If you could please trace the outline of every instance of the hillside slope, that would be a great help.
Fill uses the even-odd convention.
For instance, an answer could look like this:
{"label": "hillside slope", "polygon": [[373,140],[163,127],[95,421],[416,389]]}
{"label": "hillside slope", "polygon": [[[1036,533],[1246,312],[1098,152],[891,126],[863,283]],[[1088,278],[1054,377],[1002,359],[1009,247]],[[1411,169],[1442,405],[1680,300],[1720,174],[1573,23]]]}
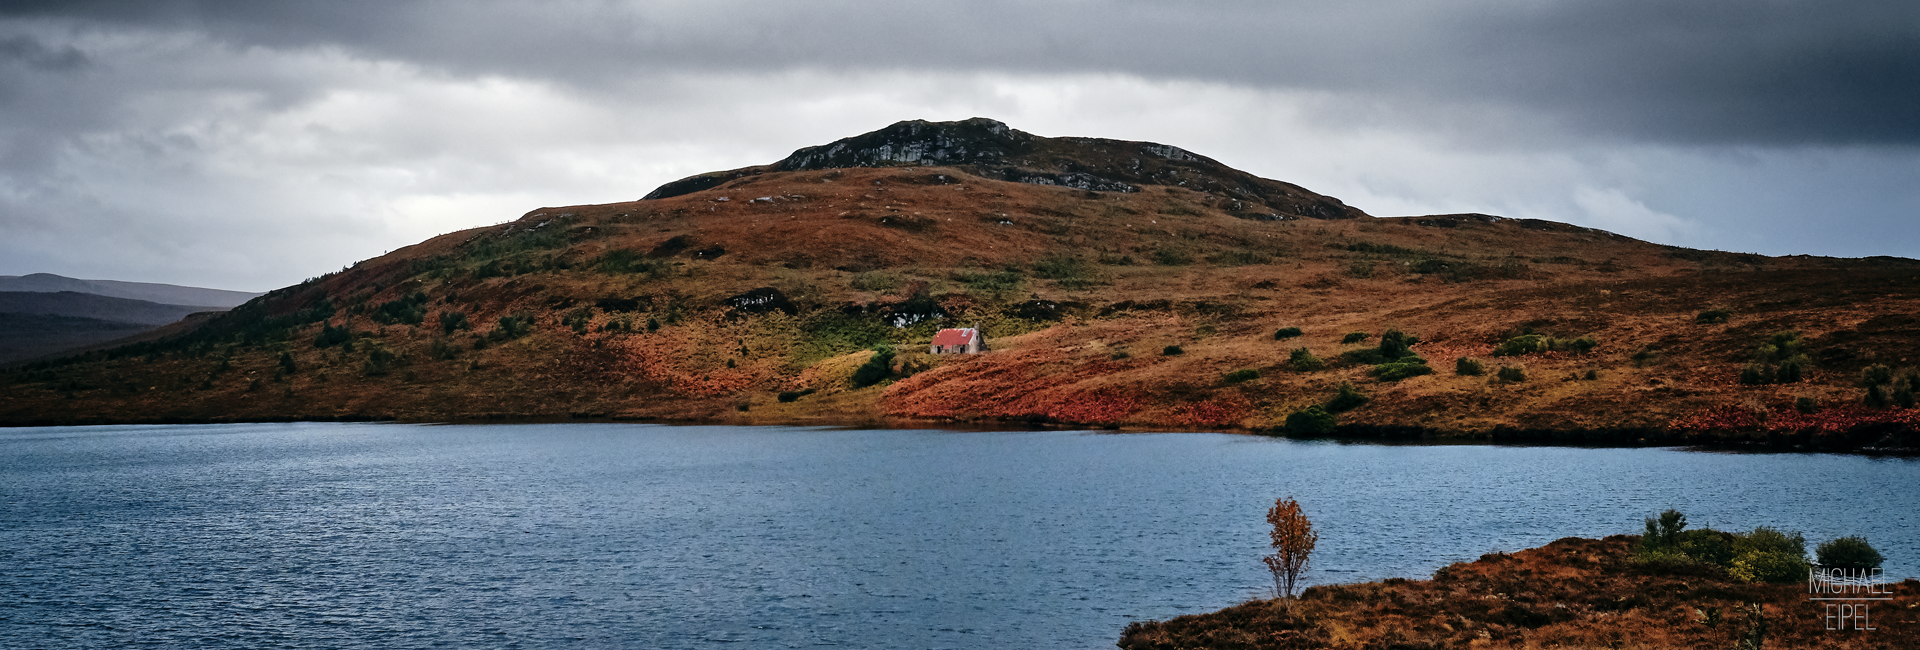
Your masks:
{"label": "hillside slope", "polygon": [[[1097,426],[1278,430],[1294,412],[1330,402],[1345,383],[1369,400],[1336,416],[1341,434],[1666,441],[1701,435],[1804,445],[1913,447],[1914,409],[1863,405],[1862,369],[1886,364],[1893,378],[1881,395],[1896,394],[1920,336],[1920,264],[1904,259],[1775,258],[1674,248],[1570,225],[1469,214],[1380,219],[1294,185],[1260,179],[1171,146],[1081,138],[1040,138],[980,119],[947,123],[911,122],[798,152],[777,164],[685,178],[632,203],[540,208],[511,223],[444,235],[259,298],[176,338],[9,373],[0,386],[0,422],[43,422],[374,417],[419,420],[567,417],[688,419],[750,423],[1042,422]],[[978,357],[928,356],[924,348],[937,328],[979,324],[995,351]],[[1791,382],[1740,384],[1741,373],[1780,331],[1796,331],[1759,360],[1769,381],[1793,367]],[[853,377],[882,344],[897,350],[868,387]],[[1421,363],[1378,348],[1389,329],[1408,333]],[[1539,350],[1496,358],[1498,345],[1525,336]],[[1455,374],[1461,356],[1485,361],[1486,375]],[[1292,363],[1300,347],[1323,363]]]}

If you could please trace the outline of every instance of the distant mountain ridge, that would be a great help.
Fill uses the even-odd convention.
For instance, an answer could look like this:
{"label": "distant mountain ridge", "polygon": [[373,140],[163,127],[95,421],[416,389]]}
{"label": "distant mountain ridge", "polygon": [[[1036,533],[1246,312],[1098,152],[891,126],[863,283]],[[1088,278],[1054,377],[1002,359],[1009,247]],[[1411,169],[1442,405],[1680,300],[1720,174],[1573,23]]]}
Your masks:
{"label": "distant mountain ridge", "polygon": [[256,292],[245,292],[155,283],[78,279],[47,273],[36,273],[20,276],[0,276],[0,292],[36,292],[40,293],[73,292],[171,305],[201,306],[213,309],[229,309],[261,295]]}
{"label": "distant mountain ridge", "polygon": [[179,322],[192,313],[226,311],[261,294],[153,283],[74,279],[45,272],[20,276],[0,276],[0,364],[76,350],[137,335]]}

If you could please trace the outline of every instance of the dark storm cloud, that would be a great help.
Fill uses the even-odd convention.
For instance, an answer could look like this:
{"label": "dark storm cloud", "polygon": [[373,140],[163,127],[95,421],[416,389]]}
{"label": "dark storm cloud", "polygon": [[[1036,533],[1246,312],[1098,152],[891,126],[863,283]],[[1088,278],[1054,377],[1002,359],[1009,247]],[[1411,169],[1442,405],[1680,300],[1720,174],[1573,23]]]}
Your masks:
{"label": "dark storm cloud", "polygon": [[1048,73],[1109,72],[1363,95],[1405,114],[1426,109],[1523,111],[1572,133],[1655,142],[1778,145],[1920,144],[1920,10],[1912,1],[1661,0],[1306,3],[1226,1],[1172,4],[1122,1],[922,3],[878,2],[352,2],[162,0],[155,2],[24,2],[5,5],[8,14],[202,32],[237,44],[276,47],[337,46],[464,74],[497,73],[583,85],[618,84],[646,74],[693,71],[734,72],[808,68],[975,70]]}

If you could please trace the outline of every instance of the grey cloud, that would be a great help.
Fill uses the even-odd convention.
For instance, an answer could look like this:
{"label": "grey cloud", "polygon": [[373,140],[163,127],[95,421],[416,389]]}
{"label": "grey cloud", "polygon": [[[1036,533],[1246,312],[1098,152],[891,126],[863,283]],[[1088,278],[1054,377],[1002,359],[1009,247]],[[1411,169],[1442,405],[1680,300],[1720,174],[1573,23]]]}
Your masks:
{"label": "grey cloud", "polygon": [[46,71],[67,71],[85,67],[89,62],[88,56],[73,46],[50,47],[35,38],[27,36],[0,37],[0,65],[9,64],[22,64],[30,68]]}
{"label": "grey cloud", "polygon": [[1535,112],[1568,131],[1606,138],[1701,144],[1920,144],[1920,36],[1920,4],[1903,0],[1857,1],[1647,0],[1316,3],[1223,1],[1173,4],[1098,0],[1037,4],[1007,1],[920,4],[858,0],[810,3],[740,1],[623,3],[188,1],[154,2],[28,2],[9,5],[8,14],[199,30],[242,44],[281,47],[338,46],[467,74],[505,74],[594,86],[670,71],[746,72],[802,68],[979,70],[1050,73],[1108,72],[1357,94],[1416,115],[1427,106],[1494,107]]}

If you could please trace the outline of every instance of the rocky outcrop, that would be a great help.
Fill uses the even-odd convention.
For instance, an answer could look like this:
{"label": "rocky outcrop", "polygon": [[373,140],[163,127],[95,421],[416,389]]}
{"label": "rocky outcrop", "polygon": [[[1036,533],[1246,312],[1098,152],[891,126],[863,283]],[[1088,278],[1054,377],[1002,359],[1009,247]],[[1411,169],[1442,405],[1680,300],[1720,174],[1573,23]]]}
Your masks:
{"label": "rocky outcrop", "polygon": [[1096,192],[1138,192],[1149,186],[1179,187],[1211,195],[1223,210],[1249,219],[1275,221],[1303,218],[1342,219],[1368,216],[1332,197],[1324,196],[1288,183],[1257,177],[1177,147],[1155,143],[1092,138],[1047,138],[1016,130],[999,121],[978,117],[955,122],[901,121],[883,129],[800,150],[775,164],[699,175],[665,184],[644,198],[651,199],[673,197],[718,187],[739,178],[773,172],[796,172],[862,167],[927,166],[951,167],[979,177],[1021,183],[1058,186]]}

